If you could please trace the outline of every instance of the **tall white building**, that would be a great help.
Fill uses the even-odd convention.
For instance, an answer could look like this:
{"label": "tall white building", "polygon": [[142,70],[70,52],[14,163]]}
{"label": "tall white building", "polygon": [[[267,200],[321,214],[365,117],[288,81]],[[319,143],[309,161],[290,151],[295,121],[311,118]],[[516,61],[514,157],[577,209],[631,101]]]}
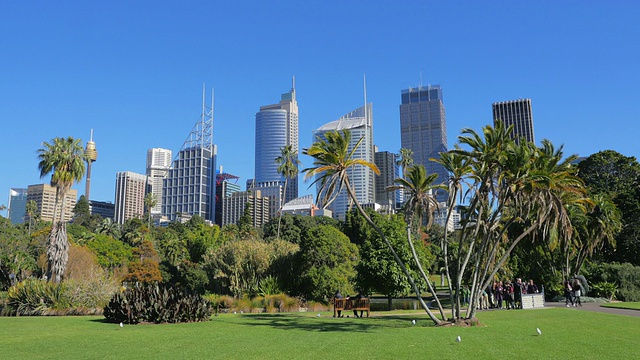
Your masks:
{"label": "tall white building", "polygon": [[134,218],[142,218],[144,214],[144,198],[147,191],[148,184],[147,175],[127,171],[123,172],[117,172],[116,177],[115,206],[114,221],[122,225],[128,220]]}
{"label": "tall white building", "polygon": [[[251,187],[258,189],[265,187],[271,188],[268,192],[272,192],[274,185],[283,188],[286,179],[278,171],[279,164],[274,160],[281,155],[281,148],[290,145],[297,154],[299,147],[298,104],[297,106],[294,78],[291,91],[282,95],[279,103],[260,107],[260,111],[256,113],[255,142],[255,184]],[[298,177],[288,179],[284,201],[285,203],[298,197]],[[272,201],[276,200],[270,193]],[[280,202],[276,206],[279,208]],[[271,213],[272,217],[276,213]]]}
{"label": "tall white building", "polygon": [[[319,138],[326,139],[325,134],[329,132],[348,130],[352,133],[349,146],[349,152],[351,152],[357,143],[362,139],[362,141],[353,155],[353,159],[362,159],[374,164],[374,154],[372,121],[372,104],[369,103],[364,106],[352,111],[336,120],[322,126],[313,132],[314,137],[313,141]],[[375,202],[375,174],[370,168],[358,165],[348,170],[347,171],[351,185],[353,188],[359,203],[364,206],[373,206]],[[335,201],[328,205],[322,203],[322,193],[318,198],[318,205],[322,208],[326,208],[332,211],[334,218],[344,219],[346,212],[351,208],[347,192],[343,189],[337,197]]]}
{"label": "tall white building", "polygon": [[162,208],[162,196],[163,180],[166,176],[168,171],[171,166],[172,158],[172,151],[167,149],[159,148],[152,148],[147,150],[146,173],[149,178],[150,188],[150,192],[156,197],[156,205],[151,210],[151,215],[157,215],[161,214]]}

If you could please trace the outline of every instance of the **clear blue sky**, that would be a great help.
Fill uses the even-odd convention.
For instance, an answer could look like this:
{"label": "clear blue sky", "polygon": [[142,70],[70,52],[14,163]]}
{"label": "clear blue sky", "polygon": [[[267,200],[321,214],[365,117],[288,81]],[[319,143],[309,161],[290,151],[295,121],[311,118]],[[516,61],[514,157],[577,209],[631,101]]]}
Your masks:
{"label": "clear blue sky", "polygon": [[[383,150],[397,152],[400,147],[399,122],[400,90],[420,84],[441,84],[447,113],[449,147],[455,143],[462,127],[478,129],[491,122],[491,103],[531,97],[536,140],[547,138],[567,151],[584,156],[609,148],[628,156],[640,156],[637,140],[640,103],[640,1],[356,1],[18,1],[0,0],[0,142],[4,151],[0,165],[0,204],[6,204],[10,188],[50,181],[38,177],[36,150],[56,136],[80,137],[85,144],[92,128],[99,155],[92,174],[92,200],[114,200],[115,173],[126,170],[144,173],[146,149],[158,146],[178,151],[200,114],[202,85],[215,89],[215,118],[214,141],[218,146],[218,162],[226,171],[240,176],[242,185],[254,172],[254,122],[259,106],[278,102],[280,94],[288,91],[295,74],[300,114],[300,146],[309,147],[313,129],[363,105],[363,73],[367,79],[367,99],[373,103],[375,143]],[[303,183],[300,194],[311,193]],[[74,187],[84,193],[84,182]],[[303,168],[312,162],[303,156]]]}

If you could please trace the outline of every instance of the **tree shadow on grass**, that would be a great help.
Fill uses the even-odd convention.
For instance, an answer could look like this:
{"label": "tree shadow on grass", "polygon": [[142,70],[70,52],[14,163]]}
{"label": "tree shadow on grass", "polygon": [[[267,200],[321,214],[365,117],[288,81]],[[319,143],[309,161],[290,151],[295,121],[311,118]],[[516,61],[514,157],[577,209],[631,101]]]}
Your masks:
{"label": "tree shadow on grass", "polygon": [[[313,332],[361,332],[365,333],[374,331],[376,329],[404,328],[413,326],[428,327],[432,326],[430,320],[426,320],[422,319],[417,322],[418,325],[413,325],[410,317],[404,316],[388,316],[376,318],[359,318],[351,317],[335,318],[326,316],[316,317],[293,314],[245,314],[241,315],[242,321],[240,325],[269,327],[282,330],[303,330]],[[218,317],[212,321],[218,321],[227,322],[223,317]]]}

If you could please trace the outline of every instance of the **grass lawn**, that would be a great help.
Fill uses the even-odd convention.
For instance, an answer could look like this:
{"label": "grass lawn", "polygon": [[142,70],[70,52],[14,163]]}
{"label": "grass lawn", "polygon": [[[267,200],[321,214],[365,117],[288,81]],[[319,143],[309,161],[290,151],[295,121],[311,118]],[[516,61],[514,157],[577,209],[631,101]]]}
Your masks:
{"label": "grass lawn", "polygon": [[[166,325],[125,325],[122,329],[117,325],[102,322],[102,317],[38,317],[0,318],[0,358],[13,359],[138,359],[142,358],[165,359],[327,359],[331,358],[372,359],[410,358],[465,359],[542,359],[556,358],[587,359],[640,359],[640,317],[630,317],[569,309],[554,308],[522,311],[488,311],[477,314],[484,326],[463,328],[451,327],[434,328],[424,315],[415,313],[397,313],[369,318],[347,318],[333,319],[327,311],[320,317],[310,313],[280,314],[223,314],[205,323]],[[417,325],[411,325],[411,319],[417,319]],[[542,335],[537,335],[536,328],[542,329]],[[454,341],[458,335],[462,342]]]}
{"label": "grass lawn", "polygon": [[623,309],[640,310],[640,302],[615,302],[617,303],[612,303],[600,304],[601,307],[619,308]]}

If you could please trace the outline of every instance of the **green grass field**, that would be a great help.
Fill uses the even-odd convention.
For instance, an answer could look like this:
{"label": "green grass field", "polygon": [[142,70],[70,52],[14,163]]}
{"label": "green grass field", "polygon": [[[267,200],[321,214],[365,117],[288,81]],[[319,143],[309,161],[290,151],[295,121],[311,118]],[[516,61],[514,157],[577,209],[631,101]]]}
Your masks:
{"label": "green grass field", "polygon": [[602,304],[599,306],[605,307],[616,308],[625,309],[636,310],[640,310],[640,302],[618,302],[614,303],[610,303]]}
{"label": "green grass field", "polygon": [[[320,359],[339,358],[362,359],[418,358],[451,359],[538,359],[561,358],[582,359],[640,359],[640,318],[558,308],[518,311],[490,311],[477,314],[483,326],[466,328],[452,327],[434,328],[424,315],[415,313],[393,314],[368,318],[332,318],[328,312],[319,317],[312,313],[280,314],[223,314],[205,323],[166,325],[125,325],[122,329],[118,325],[104,323],[100,317],[36,317],[0,318],[0,358],[13,359],[183,359]],[[411,319],[417,319],[417,325],[411,325]],[[536,328],[540,328],[543,335],[537,335]],[[458,335],[462,342],[454,341]]]}

